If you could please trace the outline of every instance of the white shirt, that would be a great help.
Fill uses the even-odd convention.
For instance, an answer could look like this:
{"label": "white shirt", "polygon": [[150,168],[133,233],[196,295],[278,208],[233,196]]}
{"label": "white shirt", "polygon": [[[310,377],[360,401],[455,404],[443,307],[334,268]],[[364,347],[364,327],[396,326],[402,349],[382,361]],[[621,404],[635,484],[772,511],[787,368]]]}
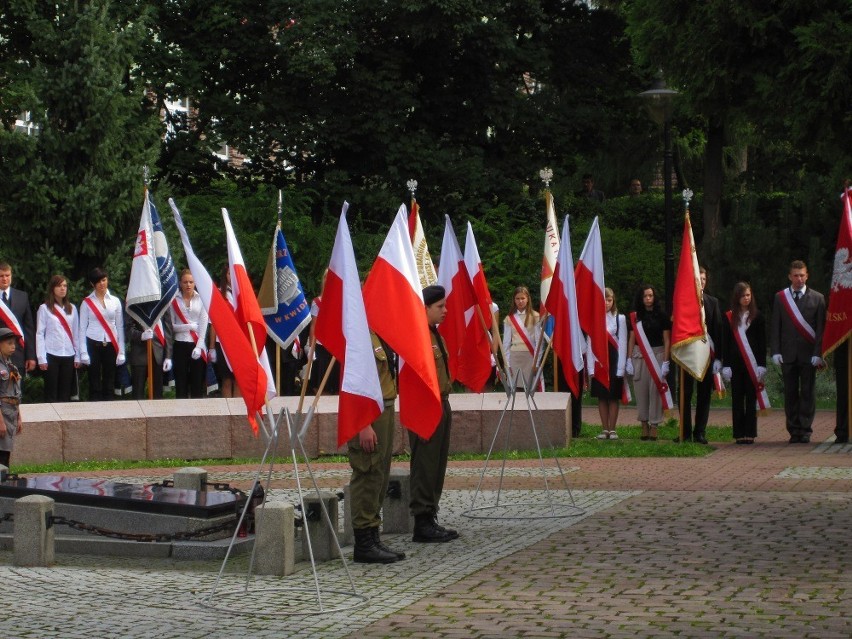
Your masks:
{"label": "white shirt", "polygon": [[[180,293],[175,299],[188,323],[184,323],[178,316],[172,305],[169,306],[174,330],[174,341],[195,343],[196,347],[206,350],[205,343],[209,320],[208,315],[204,307],[200,295],[194,290],[188,306]],[[198,339],[194,340],[191,334],[191,323],[197,324],[197,331]]]}
{"label": "white shirt", "polygon": [[[61,322],[46,304],[42,304],[37,312],[36,350],[38,364],[47,364],[47,354],[55,356],[75,356],[75,361],[79,362],[79,350],[72,341]],[[56,306],[56,310],[63,316],[72,332],[76,343],[79,330],[79,316],[76,308],[72,305],[72,311],[69,316],[62,307]]]}
{"label": "white shirt", "polygon": [[[508,315],[504,320],[503,345],[506,358],[506,365],[510,367],[511,350],[530,352],[528,348],[517,332],[511,319]],[[523,325],[526,318],[526,311],[515,311],[514,316],[515,319],[526,335],[534,349],[538,347],[541,328],[540,318],[536,312],[533,316],[534,325],[531,327]]]}
{"label": "white shirt", "polygon": [[[90,339],[96,342],[107,343],[112,343],[111,336],[105,329],[88,304],[85,299],[80,308],[79,319],[80,324],[77,338],[80,357],[88,356],[86,338]],[[118,356],[125,357],[124,330],[123,314],[120,300],[107,291],[102,305],[94,290],[86,299],[90,299],[95,304],[107,323],[116,334],[119,348]]]}

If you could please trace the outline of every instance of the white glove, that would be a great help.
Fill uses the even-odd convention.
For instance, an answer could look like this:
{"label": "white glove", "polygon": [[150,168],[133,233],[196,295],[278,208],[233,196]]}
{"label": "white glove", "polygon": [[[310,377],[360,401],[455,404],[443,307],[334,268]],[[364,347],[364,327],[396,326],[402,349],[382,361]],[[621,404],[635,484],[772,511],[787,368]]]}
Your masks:
{"label": "white glove", "polygon": [[191,353],[191,357],[193,360],[197,360],[201,357],[202,351],[200,347],[195,347]]}
{"label": "white glove", "polygon": [[766,368],[761,366],[757,366],[756,368],[756,372],[757,380],[762,383],[764,381],[766,374]]}
{"label": "white glove", "polygon": [[187,325],[189,331],[193,332],[197,332],[198,330],[198,323],[196,322],[192,322]]}
{"label": "white glove", "polygon": [[90,365],[90,358],[88,354],[81,354],[80,358],[80,362],[81,364],[86,366]]}
{"label": "white glove", "polygon": [[722,364],[720,360],[717,359],[713,361],[712,368],[712,374],[714,375],[718,374],[721,370],[722,368]]}
{"label": "white glove", "polygon": [[210,349],[208,352],[208,361],[215,364],[217,360],[217,353],[216,349]]}
{"label": "white glove", "polygon": [[632,359],[627,359],[626,362],[625,367],[625,371],[627,375],[633,375],[634,373],[634,367],[632,361]]}
{"label": "white glove", "polygon": [[153,339],[154,333],[152,329],[147,329],[141,333],[141,338],[140,336],[141,341],[148,341],[152,339]]}
{"label": "white glove", "polygon": [[777,365],[777,366],[781,366],[783,362],[782,356],[779,354],[774,354],[773,353],[772,358],[773,363]]}
{"label": "white glove", "polygon": [[661,373],[662,377],[667,377],[669,373],[670,368],[670,364],[669,361],[664,361],[661,366]]}
{"label": "white glove", "polygon": [[164,372],[168,372],[172,370],[173,364],[171,359],[165,358],[167,359],[164,359],[162,368]]}
{"label": "white glove", "polygon": [[813,356],[811,359],[811,365],[816,368],[821,368],[825,366],[823,359],[817,356]]}
{"label": "white glove", "polygon": [[729,367],[723,367],[721,371],[722,377],[726,382],[730,382],[732,378],[732,369]]}
{"label": "white glove", "polygon": [[116,366],[120,366],[124,364],[126,360],[125,355],[119,354],[116,358]]}

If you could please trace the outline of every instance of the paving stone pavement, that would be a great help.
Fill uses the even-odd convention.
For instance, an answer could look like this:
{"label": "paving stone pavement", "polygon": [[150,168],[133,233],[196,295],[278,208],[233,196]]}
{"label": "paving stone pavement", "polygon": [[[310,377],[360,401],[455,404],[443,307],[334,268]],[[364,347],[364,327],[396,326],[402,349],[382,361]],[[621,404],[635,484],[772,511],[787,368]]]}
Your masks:
{"label": "paving stone pavement", "polygon": [[[313,581],[309,567],[302,562],[296,575],[283,579],[257,577],[246,583],[247,557],[231,559],[212,599],[220,611],[202,605],[215,583],[220,563],[58,556],[55,568],[13,568],[11,553],[0,553],[0,578],[8,595],[0,630],[5,637],[201,637],[602,637],[852,637],[852,555],[847,552],[852,520],[852,457],[849,445],[832,444],[833,413],[818,412],[811,445],[787,445],[780,410],[760,420],[758,444],[749,447],[717,442],[714,453],[703,458],[569,459],[560,462],[580,516],[508,521],[464,517],[480,477],[482,462],[451,463],[441,521],[460,530],[462,539],[448,544],[413,544],[408,537],[387,535],[388,543],[409,553],[405,561],[385,566],[349,565],[352,587],[340,562],[319,565],[317,573],[323,588],[369,594],[370,601],[358,609],[301,617],[283,613],[310,606]],[[504,482],[503,503],[543,503],[542,478],[535,460],[510,463]],[[322,465],[317,480],[326,487],[341,487],[348,475],[345,465]],[[217,467],[209,469],[216,481],[249,482],[252,468]],[[274,498],[289,498],[293,480],[285,467],[273,480]],[[147,470],[116,475],[131,481],[161,480],[171,473]],[[482,501],[494,499],[497,478],[491,471],[483,481]],[[352,603],[352,596],[326,591],[325,608]],[[567,490],[553,490],[551,496],[560,504],[572,503]],[[546,469],[551,488],[558,471],[551,462]],[[728,415],[715,411],[710,423],[723,423]],[[623,412],[621,423],[633,421],[629,411]],[[585,409],[584,419],[593,421],[593,410]],[[228,608],[253,613],[233,616]]]}

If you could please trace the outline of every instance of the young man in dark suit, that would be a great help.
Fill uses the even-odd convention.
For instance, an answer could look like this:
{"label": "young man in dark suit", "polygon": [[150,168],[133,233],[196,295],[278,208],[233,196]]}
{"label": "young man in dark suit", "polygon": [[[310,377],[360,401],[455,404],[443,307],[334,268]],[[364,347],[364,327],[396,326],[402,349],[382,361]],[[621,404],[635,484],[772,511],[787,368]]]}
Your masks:
{"label": "young man in dark suit", "polygon": [[12,357],[12,361],[19,370],[29,372],[36,368],[35,327],[31,308],[27,293],[21,290],[12,288],[12,266],[6,262],[0,262],[0,302],[3,306],[4,313],[0,313],[0,327],[7,327],[17,334],[18,330],[14,324],[6,319],[5,313],[11,313],[17,320],[23,334],[24,347],[16,349]]}
{"label": "young man in dark suit", "polygon": [[808,275],[807,266],[803,261],[797,260],[791,263],[788,277],[792,285],[776,293],[773,306],[770,346],[773,362],[781,367],[783,380],[786,427],[790,436],[790,443],[809,443],[812,432],[812,426],[815,410],[815,399],[814,390],[816,370],[825,366],[821,356],[823,334],[826,316],[826,303],[822,294],[806,286]]}

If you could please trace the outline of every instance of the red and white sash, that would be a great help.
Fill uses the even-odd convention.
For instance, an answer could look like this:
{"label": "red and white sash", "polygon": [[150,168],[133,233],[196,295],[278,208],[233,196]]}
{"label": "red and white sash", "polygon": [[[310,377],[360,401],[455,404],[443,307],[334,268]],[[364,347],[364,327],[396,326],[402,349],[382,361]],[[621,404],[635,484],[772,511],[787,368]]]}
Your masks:
{"label": "red and white sash", "polygon": [[120,354],[120,348],[117,336],[112,325],[108,323],[100,309],[93,299],[87,296],[84,300],[109,337],[117,356]]}
{"label": "red and white sash", "polygon": [[[181,323],[186,324],[190,324],[190,323],[180,306],[176,298],[172,298],[172,307]],[[194,342],[198,345],[199,336],[197,332],[198,331],[190,330],[190,334]],[[201,345],[202,350],[201,355],[202,359],[206,362],[208,361],[208,354],[205,346]]]}
{"label": "red and white sash", "polygon": [[532,356],[534,353],[535,349],[529,338],[528,334],[524,326],[520,325],[515,317],[515,313],[511,313],[509,318],[516,332]]}
{"label": "red and white sash", "polygon": [[758,380],[756,359],[747,338],[746,329],[738,319],[734,317],[732,311],[727,311],[726,314],[741,356],[744,362],[753,386],[756,390],[756,403],[758,408],[762,411],[770,408],[769,398],[763,383]]}
{"label": "red and white sash", "polygon": [[51,309],[53,314],[57,319],[67,335],[72,345],[76,351],[76,347],[74,338],[73,333],[65,317],[65,312],[59,309],[56,304],[53,304]]}
{"label": "red and white sash", "polygon": [[165,347],[165,339],[162,327],[162,320],[159,320],[153,329],[154,334],[162,347]]}
{"label": "red and white sash", "polygon": [[[622,384],[621,403],[624,404],[629,404],[632,398],[629,385],[625,379]],[[607,330],[607,336],[609,344],[612,346],[616,353],[618,353],[618,343],[614,336]],[[618,319],[616,325],[618,331]]]}
{"label": "red and white sash", "polygon": [[815,343],[816,336],[814,328],[804,319],[793,298],[792,293],[790,288],[786,288],[781,293],[781,299],[795,327],[802,337],[811,344]]}
{"label": "red and white sash", "polygon": [[10,308],[6,303],[0,302],[0,317],[5,323],[7,327],[11,329],[15,333],[22,348],[25,346],[25,341],[22,329],[16,316],[12,312]]}
{"label": "red and white sash", "polygon": [[664,410],[670,410],[674,407],[670,389],[662,374],[659,363],[657,361],[652,348],[646,335],[641,321],[637,321],[636,316],[636,312],[630,312],[630,319],[636,339],[636,343],[640,350],[649,372],[661,398],[662,404]]}

